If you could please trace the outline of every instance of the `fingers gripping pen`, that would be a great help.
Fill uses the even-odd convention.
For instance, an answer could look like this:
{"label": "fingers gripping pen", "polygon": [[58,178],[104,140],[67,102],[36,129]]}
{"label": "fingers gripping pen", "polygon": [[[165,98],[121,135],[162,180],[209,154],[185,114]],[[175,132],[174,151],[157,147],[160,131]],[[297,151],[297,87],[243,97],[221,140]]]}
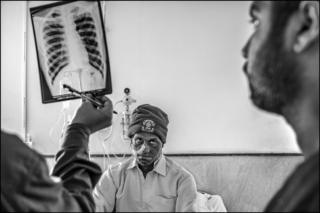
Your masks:
{"label": "fingers gripping pen", "polygon": [[97,107],[98,107],[102,108],[104,105],[98,101],[96,100],[95,100],[87,95],[78,91],[70,86],[65,84],[63,84],[63,88],[68,89],[71,93],[80,97],[89,101]]}
{"label": "fingers gripping pen", "polygon": [[[105,105],[96,99],[92,98],[84,93],[80,92],[68,85],[64,84],[63,83],[63,88],[68,89],[71,93],[80,97],[89,101],[95,106],[101,108],[105,107],[103,106]],[[119,114],[115,111],[113,111],[114,114]]]}

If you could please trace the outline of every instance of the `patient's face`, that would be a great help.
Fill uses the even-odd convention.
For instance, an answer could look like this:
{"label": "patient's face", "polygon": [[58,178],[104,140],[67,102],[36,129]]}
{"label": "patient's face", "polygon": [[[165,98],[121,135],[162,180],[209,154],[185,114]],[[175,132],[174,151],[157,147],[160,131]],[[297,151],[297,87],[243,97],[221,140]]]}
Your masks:
{"label": "patient's face", "polygon": [[163,145],[159,137],[153,134],[149,133],[137,133],[133,136],[132,141],[132,146],[133,152],[136,158],[137,163],[142,166],[148,166],[155,162],[158,159],[162,152],[162,149]]}

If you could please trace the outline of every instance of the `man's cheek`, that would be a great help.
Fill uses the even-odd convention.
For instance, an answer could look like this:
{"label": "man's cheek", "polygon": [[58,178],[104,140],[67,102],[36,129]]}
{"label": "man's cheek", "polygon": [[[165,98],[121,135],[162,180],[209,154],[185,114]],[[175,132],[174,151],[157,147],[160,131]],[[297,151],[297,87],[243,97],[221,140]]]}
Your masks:
{"label": "man's cheek", "polygon": [[133,157],[134,155],[136,157],[138,154],[136,150],[132,150]]}

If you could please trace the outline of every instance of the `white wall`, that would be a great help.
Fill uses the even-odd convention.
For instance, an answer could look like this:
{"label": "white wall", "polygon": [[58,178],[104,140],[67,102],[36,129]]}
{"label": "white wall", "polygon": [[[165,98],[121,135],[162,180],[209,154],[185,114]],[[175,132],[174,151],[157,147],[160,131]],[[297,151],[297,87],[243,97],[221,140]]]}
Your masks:
{"label": "white wall", "polygon": [[1,1],[1,128],[9,132],[17,133],[22,138],[24,138],[24,119],[25,111],[24,113],[25,79],[25,51],[25,40],[24,35],[26,28],[26,2],[9,2]]}
{"label": "white wall", "polygon": [[[132,96],[138,100],[134,107],[143,103],[151,103],[164,109],[169,115],[170,120],[167,144],[164,150],[168,153],[240,153],[299,152],[293,132],[280,117],[262,112],[254,107],[250,102],[247,81],[241,69],[243,61],[241,57],[241,49],[250,33],[250,27],[248,23],[248,8],[249,2],[204,2],[194,1],[136,2],[104,2],[106,33],[110,59],[112,83],[114,92],[109,97],[115,102],[122,98],[124,88],[129,87],[132,91]],[[56,152],[59,146],[58,139],[60,134],[63,119],[61,114],[63,103],[42,104],[35,46],[30,17],[28,13],[27,40],[27,76],[28,88],[27,99],[28,129],[33,139],[35,148],[45,154],[52,154]],[[120,140],[120,117],[114,117],[113,136],[103,145],[115,152],[129,152],[128,145]],[[91,137],[91,142],[90,146],[92,153],[103,153],[102,141],[96,135]],[[69,101],[70,108],[66,110],[70,116],[81,101]],[[28,2],[28,7],[50,3],[48,2]],[[115,110],[122,111],[121,106],[117,105]]]}

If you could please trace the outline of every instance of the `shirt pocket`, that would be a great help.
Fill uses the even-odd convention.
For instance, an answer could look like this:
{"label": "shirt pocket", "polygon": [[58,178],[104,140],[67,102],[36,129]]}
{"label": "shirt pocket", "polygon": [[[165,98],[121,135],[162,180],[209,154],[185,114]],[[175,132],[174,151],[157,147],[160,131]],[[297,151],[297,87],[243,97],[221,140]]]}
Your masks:
{"label": "shirt pocket", "polygon": [[150,204],[152,211],[163,212],[173,212],[175,211],[176,201],[176,197],[174,196],[169,196],[157,195],[153,195],[150,200]]}

